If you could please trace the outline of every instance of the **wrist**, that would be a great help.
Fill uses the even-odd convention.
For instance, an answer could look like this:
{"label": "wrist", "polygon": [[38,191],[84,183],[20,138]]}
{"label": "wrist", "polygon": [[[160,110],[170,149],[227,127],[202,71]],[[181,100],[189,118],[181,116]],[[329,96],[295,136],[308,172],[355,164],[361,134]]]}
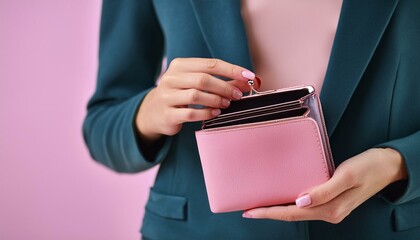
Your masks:
{"label": "wrist", "polygon": [[400,180],[404,180],[408,178],[405,164],[402,156],[397,150],[390,148],[378,148],[378,153],[380,154],[380,158],[387,162],[390,167],[387,172],[389,173],[389,183],[392,183]]}
{"label": "wrist", "polygon": [[136,131],[138,136],[142,142],[148,144],[152,144],[157,141],[162,137],[162,134],[160,134],[151,130],[152,129],[148,126],[152,126],[148,123],[149,119],[145,118],[145,114],[144,112],[149,98],[151,94],[153,94],[154,89],[152,89],[145,97],[140,105],[136,115],[135,124]]}

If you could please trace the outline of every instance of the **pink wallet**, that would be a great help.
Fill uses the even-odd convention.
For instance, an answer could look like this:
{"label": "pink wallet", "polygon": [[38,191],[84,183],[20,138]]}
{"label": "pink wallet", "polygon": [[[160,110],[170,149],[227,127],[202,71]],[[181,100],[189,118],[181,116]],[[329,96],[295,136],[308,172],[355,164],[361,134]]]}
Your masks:
{"label": "pink wallet", "polygon": [[196,138],[204,175],[206,188],[211,211],[215,213],[230,212],[264,206],[279,205],[293,203],[300,193],[313,186],[325,182],[332,176],[334,169],[332,157],[319,99],[312,86],[304,86],[257,93],[232,102],[229,108],[223,109],[221,114],[217,117],[203,122],[202,130],[196,132]]}

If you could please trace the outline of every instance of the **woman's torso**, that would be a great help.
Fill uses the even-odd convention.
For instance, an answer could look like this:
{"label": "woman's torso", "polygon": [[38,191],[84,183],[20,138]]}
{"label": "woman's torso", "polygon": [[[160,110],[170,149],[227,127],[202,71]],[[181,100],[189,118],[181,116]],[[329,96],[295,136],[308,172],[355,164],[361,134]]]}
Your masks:
{"label": "woman's torso", "polygon": [[[162,163],[148,203],[141,234],[152,239],[325,239],[412,239],[420,234],[420,228],[412,228],[408,231],[396,231],[394,207],[381,198],[373,197],[358,208],[340,224],[334,225],[318,221],[308,222],[289,222],[243,219],[240,212],[221,214],[212,214],[209,209],[201,167],[194,136],[194,132],[200,128],[200,123],[184,124],[182,131],[174,138],[170,153]],[[410,31],[410,22],[420,20],[417,16],[405,14],[406,10],[420,6],[417,1],[407,1],[398,8],[394,14],[376,49],[348,104],[337,125],[331,133],[331,143],[336,164],[370,147],[396,136],[389,136],[390,129],[399,129],[386,120],[390,115],[390,105],[379,102],[378,99],[389,101],[394,92],[397,71],[401,48],[414,43],[416,39],[402,39],[401,34],[406,36]],[[246,37],[245,27],[242,23],[239,0],[191,1],[153,0],[154,6],[165,36],[166,55],[169,61],[178,57],[213,57],[222,59],[248,68],[252,68]],[[336,71],[340,71],[340,59],[349,56],[333,50]],[[333,99],[324,97],[328,115],[330,105],[335,104]],[[338,32],[341,38],[345,37],[350,31],[339,27]],[[330,80],[327,72],[326,81],[343,81],[341,86],[346,87],[346,83],[340,78]],[[356,46],[349,45],[347,51],[357,51]],[[356,12],[352,12],[355,18],[363,17]],[[360,36],[354,39],[362,41],[365,36]],[[332,90],[328,89],[323,94],[332,94]],[[332,118],[326,118],[327,124],[332,122]],[[416,72],[414,68],[410,68],[406,71]],[[362,26],[354,25],[355,30]],[[375,108],[375,115],[370,114]],[[354,59],[355,66],[359,63]],[[372,122],[376,125],[373,129]]]}

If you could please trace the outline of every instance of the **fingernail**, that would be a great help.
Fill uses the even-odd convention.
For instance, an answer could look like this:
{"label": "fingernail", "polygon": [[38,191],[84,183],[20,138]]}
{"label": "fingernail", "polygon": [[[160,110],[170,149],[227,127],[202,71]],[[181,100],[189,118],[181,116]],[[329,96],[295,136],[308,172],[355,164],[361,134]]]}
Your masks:
{"label": "fingernail", "polygon": [[220,115],[221,111],[220,109],[213,109],[211,112],[211,113],[213,116],[217,116]]}
{"label": "fingernail", "polygon": [[244,212],[242,215],[243,218],[252,218],[252,215],[247,212]]}
{"label": "fingernail", "polygon": [[230,100],[223,98],[222,101],[222,106],[224,107],[228,107],[230,104]]}
{"label": "fingernail", "polygon": [[255,74],[248,70],[243,70],[242,72],[242,76],[247,79],[253,79],[255,78]]}
{"label": "fingernail", "polygon": [[309,205],[312,203],[311,200],[310,196],[307,194],[302,196],[297,199],[296,200],[295,202],[297,207],[301,208]]}
{"label": "fingernail", "polygon": [[233,93],[233,98],[237,100],[241,99],[243,95],[241,91],[237,90],[234,90]]}
{"label": "fingernail", "polygon": [[255,76],[255,79],[258,83],[258,87],[261,87],[261,82],[262,84],[261,78],[257,76]]}

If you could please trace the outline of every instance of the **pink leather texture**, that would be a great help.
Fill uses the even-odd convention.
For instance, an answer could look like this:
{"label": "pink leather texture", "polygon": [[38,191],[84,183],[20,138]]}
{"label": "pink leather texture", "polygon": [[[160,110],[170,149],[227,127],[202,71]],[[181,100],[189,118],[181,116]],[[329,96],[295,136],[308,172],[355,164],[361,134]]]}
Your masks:
{"label": "pink leather texture", "polygon": [[313,186],[325,182],[330,178],[323,147],[321,142],[319,128],[313,119],[305,117],[285,121],[281,120],[270,122],[223,128],[197,131],[196,136],[211,211],[217,213],[243,210],[261,206],[280,205],[294,202],[301,192]]}

